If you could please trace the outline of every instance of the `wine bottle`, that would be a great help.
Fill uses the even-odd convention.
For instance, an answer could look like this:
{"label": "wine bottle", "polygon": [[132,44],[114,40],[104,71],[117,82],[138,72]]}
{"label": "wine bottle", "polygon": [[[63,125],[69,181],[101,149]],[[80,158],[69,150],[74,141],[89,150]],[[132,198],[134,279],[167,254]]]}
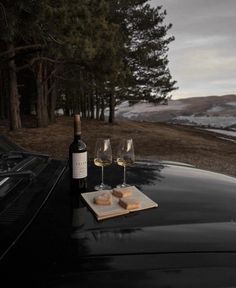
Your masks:
{"label": "wine bottle", "polygon": [[85,224],[86,206],[85,207],[84,203],[81,198],[81,195],[73,195],[72,198],[73,199],[72,206],[72,230],[76,230],[81,227]]}
{"label": "wine bottle", "polygon": [[74,140],[71,144],[69,148],[69,158],[70,178],[71,190],[72,194],[79,194],[86,191],[87,185],[87,149],[86,144],[82,141],[81,136],[81,125],[80,116],[75,114],[74,119]]}

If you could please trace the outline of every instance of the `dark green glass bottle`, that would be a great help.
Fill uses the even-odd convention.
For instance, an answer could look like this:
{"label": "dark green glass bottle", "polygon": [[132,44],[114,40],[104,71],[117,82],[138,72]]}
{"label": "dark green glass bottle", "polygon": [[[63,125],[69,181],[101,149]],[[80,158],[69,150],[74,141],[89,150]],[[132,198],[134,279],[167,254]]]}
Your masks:
{"label": "dark green glass bottle", "polygon": [[75,114],[74,119],[74,140],[71,144],[69,148],[69,157],[70,179],[70,185],[72,194],[79,194],[86,191],[87,187],[87,149],[86,145],[81,138],[81,123],[80,116]]}

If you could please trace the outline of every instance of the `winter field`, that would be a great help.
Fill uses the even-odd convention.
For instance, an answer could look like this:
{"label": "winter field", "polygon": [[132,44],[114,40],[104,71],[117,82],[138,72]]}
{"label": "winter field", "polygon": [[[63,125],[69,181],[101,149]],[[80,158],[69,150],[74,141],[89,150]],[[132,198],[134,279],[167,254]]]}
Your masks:
{"label": "winter field", "polygon": [[224,96],[219,96],[191,98],[176,100],[171,100],[168,105],[154,105],[150,103],[138,103],[130,106],[128,102],[125,102],[118,106],[116,111],[117,117],[122,118],[139,121],[156,122],[167,123],[181,125],[191,126],[195,128],[201,128],[213,133],[217,136],[221,135],[227,140],[234,142],[236,141],[236,95],[228,95]]}

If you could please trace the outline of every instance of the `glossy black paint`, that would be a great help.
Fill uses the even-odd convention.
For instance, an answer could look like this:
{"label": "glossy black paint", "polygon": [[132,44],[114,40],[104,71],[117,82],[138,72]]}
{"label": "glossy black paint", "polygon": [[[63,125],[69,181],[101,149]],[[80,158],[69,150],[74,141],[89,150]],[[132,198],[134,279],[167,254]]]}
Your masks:
{"label": "glossy black paint", "polygon": [[[236,178],[194,168],[189,165],[170,163],[155,163],[143,161],[128,169],[128,182],[136,186],[159,204],[158,208],[137,212],[111,219],[98,222],[92,213],[82,201],[71,201],[69,186],[68,169],[61,175],[58,183],[45,198],[45,201],[31,223],[0,262],[1,271],[10,288],[16,278],[25,287],[120,287],[126,285],[133,287],[236,287]],[[105,169],[106,182],[114,186],[122,180],[122,168],[113,165]],[[100,170],[91,163],[89,167],[88,188],[91,192],[95,184],[100,181]],[[44,181],[48,179],[45,174]]]}
{"label": "glossy black paint", "polygon": [[[185,166],[158,164],[148,162],[146,163],[138,163],[133,167],[128,169],[128,180],[130,184],[135,185],[148,196],[159,204],[158,208],[148,210],[125,216],[120,218],[107,221],[99,222],[99,228],[121,225],[127,227],[141,227],[161,225],[169,225],[195,223],[228,222],[234,222],[236,219],[236,179],[233,177]],[[114,166],[106,169],[109,176],[108,183],[114,186],[122,179],[122,170],[118,167]],[[97,222],[90,220],[90,216],[86,214],[85,229],[97,227]],[[93,178],[89,180],[90,185],[89,189],[92,190],[94,185],[98,180]],[[91,167],[90,175],[96,174],[96,167]]]}

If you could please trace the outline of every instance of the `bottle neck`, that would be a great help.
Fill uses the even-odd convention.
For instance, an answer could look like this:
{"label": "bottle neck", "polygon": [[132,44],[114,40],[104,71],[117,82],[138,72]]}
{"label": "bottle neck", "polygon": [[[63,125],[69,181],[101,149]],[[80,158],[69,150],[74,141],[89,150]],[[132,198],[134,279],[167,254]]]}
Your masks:
{"label": "bottle neck", "polygon": [[74,140],[77,141],[81,139],[81,126],[80,117],[77,115],[74,119]]}
{"label": "bottle neck", "polygon": [[79,140],[81,140],[81,134],[74,134],[74,141],[77,142]]}

